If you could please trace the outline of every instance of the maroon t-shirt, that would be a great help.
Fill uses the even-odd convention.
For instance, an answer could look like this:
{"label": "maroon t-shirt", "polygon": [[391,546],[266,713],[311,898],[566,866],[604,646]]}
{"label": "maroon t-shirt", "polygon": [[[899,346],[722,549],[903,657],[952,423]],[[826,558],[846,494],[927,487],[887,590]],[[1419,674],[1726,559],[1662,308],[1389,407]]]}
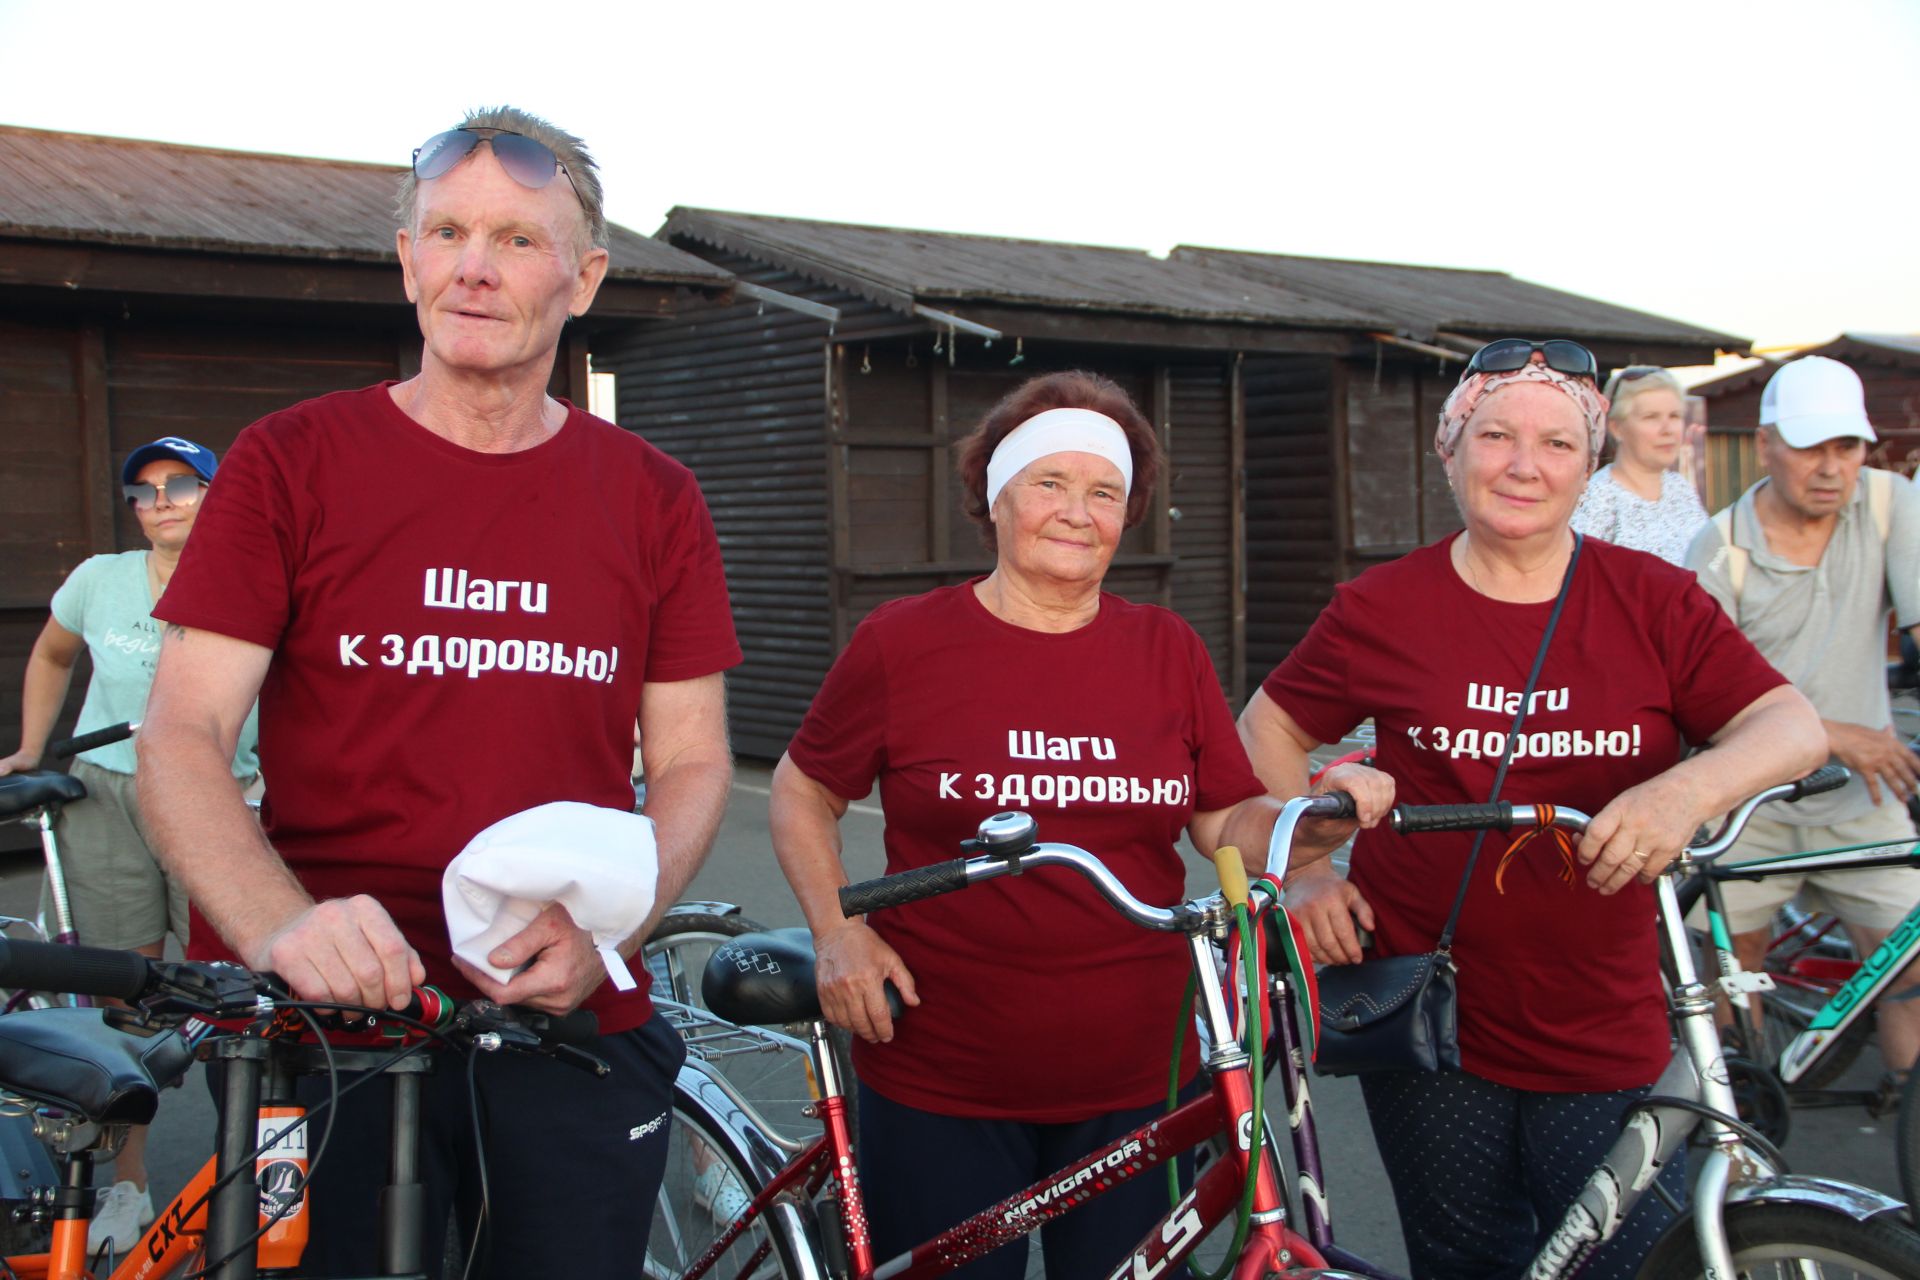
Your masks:
{"label": "maroon t-shirt", "polygon": [[[1455,943],[1463,1067],[1500,1084],[1538,1091],[1612,1091],[1652,1083],[1670,1056],[1651,888],[1637,884],[1602,897],[1544,834],[1500,867],[1511,837],[1489,832],[1459,922]],[[1485,801],[1552,606],[1494,601],[1468,588],[1450,564],[1451,536],[1347,583],[1263,688],[1305,731],[1333,743],[1370,715],[1376,720],[1377,766],[1396,779],[1398,802],[1418,804]],[[1587,538],[1501,796],[1504,801],[1565,805],[1595,815],[1619,793],[1668,769],[1681,758],[1682,738],[1700,744],[1766,691],[1785,682],[1686,573],[1652,556]],[[1471,832],[1400,836],[1383,826],[1358,836],[1350,873],[1378,917],[1374,955],[1389,956],[1432,950],[1450,911],[1473,839]]]}
{"label": "maroon t-shirt", "polygon": [[[983,817],[1012,808],[1034,815],[1041,840],[1075,844],[1097,855],[1144,903],[1163,907],[1183,898],[1185,868],[1175,846],[1193,813],[1225,809],[1260,793],[1204,646],[1191,627],[1171,611],[1102,594],[1096,620],[1073,632],[1051,635],[1006,623],[986,611],[970,583],[888,603],[865,619],[826,679],[788,753],[802,771],[843,798],[858,799],[878,780],[889,873],[957,858]],[[1045,867],[870,916],[869,924],[904,957],[923,1003],[898,1019],[893,1042],[854,1047],[861,1079],[890,1099],[940,1114],[1070,1122],[1165,1097],[1167,1065],[1189,963],[1182,939],[1127,923],[1073,870]],[[1187,1036],[1185,1073],[1194,1070],[1193,1036]]]}
{"label": "maroon t-shirt", "polygon": [[[477,832],[509,814],[559,799],[629,809],[633,734],[643,683],[695,679],[739,662],[717,543],[706,507],[690,472],[635,436],[570,406],[562,430],[535,448],[508,454],[475,453],[432,434],[398,410],[385,384],[308,401],[250,425],[227,454],[156,617],[274,649],[260,695],[260,758],[268,789],[261,813],[267,836],[316,900],[367,892],[381,901],[425,962],[430,981],[465,996],[473,990],[452,966],[439,886],[444,868]],[[636,1025],[650,1014],[642,970],[642,988],[621,997],[606,983],[591,1002],[608,1033]],[[191,953],[197,958],[228,958],[213,928],[196,919]]]}

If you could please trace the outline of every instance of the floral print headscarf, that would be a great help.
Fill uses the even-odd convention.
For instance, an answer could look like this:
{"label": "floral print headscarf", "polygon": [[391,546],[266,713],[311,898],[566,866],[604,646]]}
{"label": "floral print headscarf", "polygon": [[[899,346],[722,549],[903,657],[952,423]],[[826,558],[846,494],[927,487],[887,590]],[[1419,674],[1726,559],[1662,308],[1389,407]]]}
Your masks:
{"label": "floral print headscarf", "polygon": [[1509,385],[1520,382],[1542,382],[1554,386],[1568,396],[1582,410],[1589,438],[1588,475],[1596,468],[1606,433],[1607,399],[1585,378],[1572,376],[1548,367],[1537,352],[1529,364],[1518,370],[1494,373],[1475,373],[1463,379],[1443,403],[1435,438],[1435,448],[1443,462],[1450,460],[1473,412],[1486,397]]}

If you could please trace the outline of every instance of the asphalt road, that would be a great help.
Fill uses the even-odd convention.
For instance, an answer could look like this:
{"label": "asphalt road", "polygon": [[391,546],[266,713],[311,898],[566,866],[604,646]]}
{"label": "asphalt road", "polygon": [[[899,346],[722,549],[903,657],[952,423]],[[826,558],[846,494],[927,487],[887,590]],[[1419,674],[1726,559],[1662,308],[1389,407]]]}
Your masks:
{"label": "asphalt road", "polygon": [[[1405,1255],[1385,1178],[1375,1153],[1355,1082],[1316,1078],[1313,1089],[1336,1236],[1345,1246],[1382,1264],[1404,1270]],[[687,896],[737,903],[747,915],[768,927],[803,923],[771,852],[766,819],[768,768],[743,764],[738,771],[733,800],[711,857]],[[1891,1120],[1875,1121],[1859,1107],[1795,1111],[1788,1155],[1796,1172],[1832,1176],[1898,1195]],[[197,1076],[164,1101],[149,1151],[157,1205],[170,1198],[211,1152],[213,1109]],[[857,880],[883,870],[882,823],[876,806],[859,802],[851,807],[843,823],[848,873]],[[38,880],[38,860],[15,857],[0,864],[0,911],[30,914]],[[1841,1083],[1844,1087],[1869,1088],[1882,1070],[1876,1052],[1869,1051]],[[1213,887],[1211,866],[1195,858],[1188,881],[1191,894],[1206,893]],[[1285,1117],[1275,1114],[1283,1133]]]}

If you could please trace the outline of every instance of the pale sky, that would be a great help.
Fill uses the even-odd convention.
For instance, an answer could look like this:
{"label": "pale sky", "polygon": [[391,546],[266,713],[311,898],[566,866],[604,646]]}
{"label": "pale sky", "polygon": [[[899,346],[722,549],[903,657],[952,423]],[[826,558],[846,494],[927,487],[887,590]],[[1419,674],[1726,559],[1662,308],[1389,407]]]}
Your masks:
{"label": "pale sky", "polygon": [[507,100],[584,136],[602,163],[611,218],[650,234],[673,204],[1164,250],[1178,243],[1491,269],[1776,344],[1820,341],[1844,330],[1920,331],[1920,0],[1823,0],[1819,3],[1542,3],[1510,7],[1403,3],[1017,3],[397,4],[145,3],[0,0],[0,123],[397,164],[468,107]]}

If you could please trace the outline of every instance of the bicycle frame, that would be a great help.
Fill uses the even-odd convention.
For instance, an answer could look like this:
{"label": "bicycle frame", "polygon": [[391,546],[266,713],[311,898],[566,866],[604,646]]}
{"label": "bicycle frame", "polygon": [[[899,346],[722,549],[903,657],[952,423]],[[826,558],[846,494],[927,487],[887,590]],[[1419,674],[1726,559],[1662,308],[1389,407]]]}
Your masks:
{"label": "bicycle frame", "polygon": [[[1806,1029],[1783,1049],[1775,1067],[1782,1082],[1792,1086],[1808,1073],[1829,1048],[1920,955],[1920,908],[1918,904],[1817,1010]],[[1892,866],[1915,867],[1920,847],[1876,855],[1869,850],[1899,846],[1871,846],[1793,853],[1704,868],[1709,934],[1730,999],[1758,986],[1752,979],[1746,981],[1726,927],[1720,883],[1730,879],[1758,880],[1819,870],[1840,871]]]}
{"label": "bicycle frame", "polygon": [[[1207,1060],[1209,1092],[1060,1169],[893,1259],[875,1260],[847,1123],[847,1101],[820,1022],[809,1027],[810,1050],[822,1095],[817,1107],[823,1134],[777,1171],[744,1211],[682,1275],[682,1280],[699,1280],[756,1222],[778,1229],[768,1218],[778,1205],[827,1193],[835,1200],[853,1280],[918,1280],[943,1274],[1017,1240],[1132,1178],[1161,1170],[1178,1155],[1218,1137],[1227,1137],[1225,1157],[1212,1161],[1186,1193],[1115,1266],[1115,1277],[1157,1277],[1188,1258],[1203,1238],[1237,1209],[1249,1170],[1254,1116],[1249,1060],[1236,1042],[1206,932],[1189,932],[1188,940],[1212,1047]],[[1239,1280],[1256,1280],[1270,1270],[1327,1265],[1317,1249],[1288,1228],[1279,1172],[1268,1147],[1253,1174],[1256,1192],[1248,1235],[1232,1274]],[[772,1243],[766,1242],[752,1264],[756,1266]]]}

